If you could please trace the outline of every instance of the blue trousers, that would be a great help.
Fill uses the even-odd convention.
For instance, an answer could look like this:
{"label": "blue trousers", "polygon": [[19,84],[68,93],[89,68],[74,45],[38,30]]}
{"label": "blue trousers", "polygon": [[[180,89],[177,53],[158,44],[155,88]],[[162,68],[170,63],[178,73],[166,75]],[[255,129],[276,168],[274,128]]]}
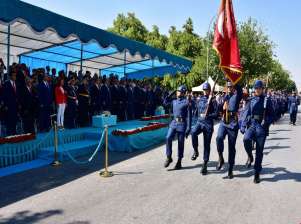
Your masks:
{"label": "blue trousers", "polygon": [[252,124],[246,131],[244,137],[244,146],[246,151],[249,156],[252,156],[252,141],[255,141],[256,143],[256,154],[254,167],[255,171],[259,173],[262,169],[262,163],[264,146],[266,138],[266,133],[263,127],[259,124]]}
{"label": "blue trousers", "polygon": [[194,151],[198,151],[198,135],[202,133],[203,133],[204,146],[203,157],[204,162],[208,162],[209,160],[210,154],[210,150],[211,140],[213,132],[213,127],[211,125],[198,122],[197,122],[195,126],[193,126],[191,133],[192,143],[194,150]]}
{"label": "blue trousers", "polygon": [[223,153],[224,149],[224,140],[227,134],[228,136],[228,157],[229,169],[233,169],[233,167],[235,163],[236,147],[235,148],[238,132],[238,125],[232,126],[225,125],[223,122],[221,122],[219,127],[216,139],[217,151],[221,154]]}
{"label": "blue trousers", "polygon": [[294,111],[290,113],[290,120],[294,125],[296,123],[297,115],[297,111]]}
{"label": "blue trousers", "polygon": [[166,138],[166,155],[171,157],[172,155],[172,142],[176,134],[177,134],[178,140],[178,158],[181,159],[183,158],[184,151],[185,133],[185,129],[181,128],[178,127],[174,125],[170,125]]}

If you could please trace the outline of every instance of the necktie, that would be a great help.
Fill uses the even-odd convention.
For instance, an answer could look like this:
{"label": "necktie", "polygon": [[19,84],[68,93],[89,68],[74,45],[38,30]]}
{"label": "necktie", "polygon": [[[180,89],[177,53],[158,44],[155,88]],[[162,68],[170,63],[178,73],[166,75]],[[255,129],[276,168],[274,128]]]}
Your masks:
{"label": "necktie", "polygon": [[16,93],[16,89],[15,82],[13,82],[13,88],[15,93]]}

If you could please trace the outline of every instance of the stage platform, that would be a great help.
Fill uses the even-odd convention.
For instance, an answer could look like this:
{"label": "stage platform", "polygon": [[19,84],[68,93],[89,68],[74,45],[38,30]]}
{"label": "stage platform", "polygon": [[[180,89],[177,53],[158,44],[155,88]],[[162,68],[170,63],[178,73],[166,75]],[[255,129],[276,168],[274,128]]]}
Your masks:
{"label": "stage platform", "polygon": [[[39,166],[50,161],[52,161],[54,152],[54,135],[53,131],[48,133],[38,134],[35,140],[20,143],[0,145],[0,177],[4,173],[9,173],[14,170],[24,169],[21,167],[33,167],[32,162],[37,161]],[[130,152],[152,148],[164,142],[167,130],[167,127],[126,136],[117,136],[112,134],[112,131],[117,129],[128,130],[145,126],[149,123],[154,121],[148,121],[134,120],[132,121],[120,122],[115,126],[109,128],[109,151]],[[63,161],[69,159],[65,151],[68,150],[73,157],[78,157],[91,154],[96,148],[99,142],[101,136],[104,129],[91,127],[85,127],[87,128],[67,129],[58,132],[59,140],[58,151],[59,159]],[[167,123],[169,119],[154,120],[157,122]],[[29,166],[25,164],[30,164]]]}

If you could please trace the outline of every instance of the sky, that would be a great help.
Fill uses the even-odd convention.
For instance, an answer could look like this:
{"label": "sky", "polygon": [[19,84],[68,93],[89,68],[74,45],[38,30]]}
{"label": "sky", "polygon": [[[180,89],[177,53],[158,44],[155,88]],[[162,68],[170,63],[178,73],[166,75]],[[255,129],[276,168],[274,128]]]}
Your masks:
{"label": "sky", "polygon": [[[208,30],[211,18],[215,16],[219,8],[220,0],[84,0],[22,0],[24,1],[82,22],[104,29],[111,27],[116,16],[120,13],[134,12],[137,17],[141,20],[146,27],[150,30],[153,25],[157,25],[161,33],[168,34],[169,26],[175,26],[180,29],[189,16],[191,17],[194,23],[195,32],[204,36]],[[276,56],[285,68],[290,71],[293,79],[297,84],[300,90],[301,86],[301,62],[300,58],[301,50],[301,0],[233,0],[235,14],[237,22],[245,21],[250,17],[255,18],[276,45]]]}

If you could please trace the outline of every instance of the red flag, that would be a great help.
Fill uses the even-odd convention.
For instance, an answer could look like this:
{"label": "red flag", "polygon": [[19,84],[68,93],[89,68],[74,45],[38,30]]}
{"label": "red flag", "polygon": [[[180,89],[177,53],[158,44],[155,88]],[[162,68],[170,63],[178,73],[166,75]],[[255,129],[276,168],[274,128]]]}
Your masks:
{"label": "red flag", "polygon": [[222,0],[217,19],[214,37],[213,47],[217,52],[220,58],[220,67],[224,73],[231,82],[235,84],[242,78],[242,68],[240,60],[240,56],[236,26],[232,2],[232,0]]}

